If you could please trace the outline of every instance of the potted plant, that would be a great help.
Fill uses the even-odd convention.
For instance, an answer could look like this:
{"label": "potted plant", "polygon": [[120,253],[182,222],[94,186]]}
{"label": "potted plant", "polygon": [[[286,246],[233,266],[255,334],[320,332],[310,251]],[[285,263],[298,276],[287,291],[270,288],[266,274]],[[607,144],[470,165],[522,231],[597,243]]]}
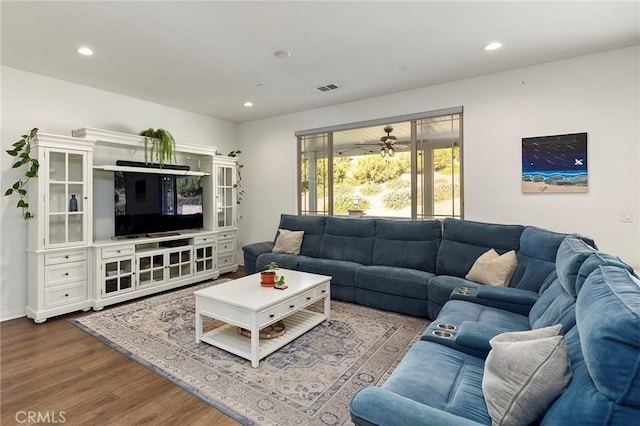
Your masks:
{"label": "potted plant", "polygon": [[276,262],[271,262],[267,265],[267,269],[261,272],[261,286],[266,287],[274,287],[276,280],[276,271],[278,267]]}
{"label": "potted plant", "polygon": [[145,162],[156,161],[161,169],[167,160],[169,163],[172,159],[176,163],[175,154],[175,141],[171,133],[164,129],[160,128],[156,130],[150,128],[140,132],[139,135],[145,137]]}
{"label": "potted plant", "polygon": [[282,289],[286,289],[288,287],[285,283],[285,280],[284,275],[280,275],[277,279],[275,283],[274,288],[284,290]]}
{"label": "potted plant", "polygon": [[24,220],[28,220],[33,218],[33,214],[28,210],[29,205],[25,200],[27,193],[28,182],[33,178],[37,176],[39,165],[38,160],[30,156],[32,142],[37,136],[38,128],[33,128],[18,141],[12,144],[13,149],[5,151],[10,155],[18,158],[11,168],[17,168],[27,164],[28,168],[25,173],[25,179],[16,181],[11,187],[7,189],[4,195],[9,196],[15,193],[19,196],[17,207],[21,209]]}

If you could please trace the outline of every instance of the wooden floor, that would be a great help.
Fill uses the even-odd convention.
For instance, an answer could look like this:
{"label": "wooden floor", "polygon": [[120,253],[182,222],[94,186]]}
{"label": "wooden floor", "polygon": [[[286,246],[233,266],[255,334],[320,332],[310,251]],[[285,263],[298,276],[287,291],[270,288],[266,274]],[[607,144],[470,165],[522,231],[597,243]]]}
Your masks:
{"label": "wooden floor", "polygon": [[[99,425],[133,425],[142,424],[165,425],[208,425],[223,426],[240,424],[164,378],[107,346],[68,322],[69,318],[76,318],[88,313],[77,313],[49,319],[44,324],[36,324],[27,317],[1,322],[0,347],[1,380],[0,385],[0,424],[4,426],[31,424]],[[241,268],[237,273],[223,275],[224,279],[244,276]],[[31,415],[32,422],[27,421]]]}

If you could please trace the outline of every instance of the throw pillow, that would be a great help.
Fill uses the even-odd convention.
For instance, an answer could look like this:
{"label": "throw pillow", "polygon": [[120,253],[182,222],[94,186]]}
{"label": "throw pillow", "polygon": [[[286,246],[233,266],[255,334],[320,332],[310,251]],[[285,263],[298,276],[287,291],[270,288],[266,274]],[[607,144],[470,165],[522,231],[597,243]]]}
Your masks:
{"label": "throw pillow", "polygon": [[562,335],[558,335],[561,325],[523,332],[511,332],[501,334],[489,340],[492,348],[486,359],[482,385],[483,392],[489,413],[492,419],[492,424],[501,426],[531,424],[540,419],[554,400],[562,393],[572,377],[567,348]]}
{"label": "throw pillow", "polygon": [[477,282],[481,284],[486,284],[496,286],[507,286],[517,265],[517,257],[515,251],[511,250],[500,256],[493,248],[478,257],[465,278],[469,280]]}
{"label": "throw pillow", "polygon": [[294,231],[283,229],[279,229],[278,233],[272,252],[277,253],[300,254],[300,249],[302,241],[304,235],[304,231]]}

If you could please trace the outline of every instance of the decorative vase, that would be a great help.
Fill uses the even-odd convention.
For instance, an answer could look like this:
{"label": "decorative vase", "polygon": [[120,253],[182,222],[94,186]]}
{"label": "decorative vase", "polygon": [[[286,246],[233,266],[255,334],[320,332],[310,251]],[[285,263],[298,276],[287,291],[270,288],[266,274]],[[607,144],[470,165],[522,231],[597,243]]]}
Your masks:
{"label": "decorative vase", "polygon": [[71,198],[69,201],[69,211],[72,212],[78,211],[78,202],[74,193],[73,195],[72,193]]}
{"label": "decorative vase", "polygon": [[261,286],[266,287],[273,287],[275,284],[275,279],[276,275],[275,271],[263,271],[259,274],[261,274]]}

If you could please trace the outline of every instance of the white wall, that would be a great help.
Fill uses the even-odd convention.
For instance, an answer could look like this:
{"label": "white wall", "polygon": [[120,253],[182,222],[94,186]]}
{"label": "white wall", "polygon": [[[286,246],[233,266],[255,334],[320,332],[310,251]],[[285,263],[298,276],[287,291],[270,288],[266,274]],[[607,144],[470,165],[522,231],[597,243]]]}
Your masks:
{"label": "white wall", "polygon": [[[295,131],[458,106],[464,106],[464,197],[466,219],[492,222],[529,224],[560,232],[576,232],[594,237],[601,250],[615,254],[636,267],[640,266],[640,204],[639,57],[640,47],[629,48],[535,66],[324,108],[239,124],[239,145],[243,152],[245,197],[241,209],[240,245],[273,239],[280,213],[296,213],[296,146]],[[571,133],[588,131],[589,192],[585,194],[521,194],[521,139],[525,137]],[[621,223],[622,210],[632,211],[633,223]]]}
{"label": "white wall", "polygon": [[[84,127],[92,127],[128,133],[136,133],[145,128],[164,128],[170,130],[179,143],[214,146],[224,154],[236,148],[237,123],[214,118],[70,83],[7,67],[1,67],[2,126],[1,133],[2,146],[0,187],[3,194],[6,188],[23,175],[23,171],[17,172],[11,168],[12,158],[3,152],[24,133],[36,126],[42,132],[71,136],[71,130]],[[0,320],[24,315],[27,298],[27,271],[26,256],[27,226],[15,204],[16,200],[12,197],[3,197],[0,206],[0,255]],[[101,230],[97,228],[96,233],[100,234]]]}
{"label": "white wall", "polygon": [[[0,67],[2,84],[2,147],[3,151],[24,132],[37,125],[42,132],[69,135],[74,128],[91,127],[134,133],[146,127],[169,128],[179,142],[215,146],[223,153],[238,148],[242,150],[244,198],[241,206],[240,245],[272,239],[281,213],[296,213],[296,144],[294,131],[464,105],[464,142],[465,218],[473,220],[528,224],[563,232],[577,232],[594,237],[602,250],[618,255],[636,267],[640,266],[640,101],[640,47],[634,47],[470,79],[329,107],[239,124],[204,116],[5,67]],[[589,194],[521,194],[521,137],[588,131]],[[0,320],[23,315],[26,302],[26,226],[12,198],[3,197],[0,207]],[[0,183],[2,190],[22,175],[10,169],[11,159],[2,153]],[[633,223],[621,223],[622,210],[632,211]]]}

